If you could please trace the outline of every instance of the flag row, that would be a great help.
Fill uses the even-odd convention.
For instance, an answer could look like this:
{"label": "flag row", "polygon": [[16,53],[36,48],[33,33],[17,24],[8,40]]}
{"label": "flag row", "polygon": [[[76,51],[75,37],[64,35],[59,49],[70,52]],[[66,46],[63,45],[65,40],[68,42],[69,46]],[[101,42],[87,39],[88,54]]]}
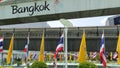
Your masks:
{"label": "flag row", "polygon": [[[87,54],[86,43],[86,35],[84,31],[83,34],[81,42],[79,51],[78,56],[78,62],[86,62],[87,58]],[[107,64],[105,53],[105,41],[104,37],[105,39],[104,34],[104,30],[101,38],[100,51],[99,50],[100,58],[100,62],[103,63],[104,67],[106,68]],[[64,47],[64,31],[61,36],[55,51],[54,55],[54,59],[58,58],[57,57],[57,54],[60,52],[65,50]],[[11,61],[13,47],[14,39],[14,33],[11,38],[11,39],[8,51],[7,60],[8,65]],[[44,62],[44,31],[43,33],[40,47],[40,51],[39,55],[38,60]],[[118,64],[120,64],[120,55],[119,57],[120,49],[120,34],[118,37],[118,42],[116,50],[116,56],[118,56]],[[26,53],[26,57],[28,57],[28,52],[29,50],[28,49],[30,40],[29,39],[29,34],[28,32],[27,42],[25,46],[24,51]],[[1,37],[0,40],[0,52],[2,52],[3,48],[3,43],[4,37]],[[94,53],[93,56],[94,59],[96,53]],[[27,63],[27,58],[26,61]]]}
{"label": "flag row", "polygon": [[[9,63],[10,65],[11,61],[12,55],[14,43],[14,32],[11,38],[8,51],[6,60],[8,65]],[[43,31],[42,41],[41,42],[40,49],[39,58],[38,56],[39,61],[42,61],[43,63],[44,59],[44,33]],[[27,42],[24,48],[23,47],[24,50],[26,59],[25,60],[27,64],[28,58],[29,49],[28,51],[29,44],[29,40],[30,42],[29,38],[29,34],[28,32]],[[0,52],[3,52],[3,43],[4,37],[1,37],[0,40]]]}

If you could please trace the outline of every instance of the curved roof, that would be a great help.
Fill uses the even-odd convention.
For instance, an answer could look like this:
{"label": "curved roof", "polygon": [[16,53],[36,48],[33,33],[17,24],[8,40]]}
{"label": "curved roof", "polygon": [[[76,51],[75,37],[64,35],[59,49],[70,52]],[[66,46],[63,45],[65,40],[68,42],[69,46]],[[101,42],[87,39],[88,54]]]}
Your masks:
{"label": "curved roof", "polygon": [[[111,16],[102,16],[98,17],[94,17],[84,18],[70,19],[66,19],[69,21],[73,24],[73,27],[88,27],[101,26],[105,26],[106,19],[110,17]],[[59,21],[61,20],[55,20],[53,21],[40,22],[30,23],[20,24],[6,25],[0,26],[0,28],[53,28],[60,27],[64,27],[64,25]]]}

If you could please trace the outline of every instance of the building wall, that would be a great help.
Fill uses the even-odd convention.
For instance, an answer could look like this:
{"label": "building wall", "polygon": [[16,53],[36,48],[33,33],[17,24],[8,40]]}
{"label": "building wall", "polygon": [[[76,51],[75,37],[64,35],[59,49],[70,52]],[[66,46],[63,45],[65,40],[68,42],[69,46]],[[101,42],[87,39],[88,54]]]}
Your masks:
{"label": "building wall", "polygon": [[67,13],[72,12],[87,11],[100,9],[115,8],[120,7],[120,3],[119,5],[120,0],[68,0],[70,1],[66,0],[58,0],[58,2],[55,1],[57,0],[42,0],[38,1],[31,2],[19,3],[15,3],[13,4],[0,6],[0,20],[3,19],[10,19],[14,18],[29,17],[33,16],[48,15],[52,14]]}
{"label": "building wall", "polygon": [[[1,29],[0,32],[0,36],[3,36],[4,34],[4,45],[3,49],[8,51],[11,35],[12,37],[13,31],[15,35],[14,39],[15,37],[14,44],[14,48],[12,49],[17,50],[23,50],[25,45],[27,41],[27,36],[29,31],[30,33],[30,41],[29,50],[32,50],[39,51],[40,49],[41,40],[43,29],[45,33],[45,51],[52,51],[54,52],[58,44],[58,42],[62,33],[63,33],[64,29],[65,28],[43,28],[45,29],[39,28],[33,28],[29,29]],[[68,51],[79,51],[80,44],[82,35],[83,33],[83,29],[86,33],[86,38],[87,50],[90,51],[97,51],[99,52],[100,45],[101,39],[101,37],[104,29],[105,41],[105,51],[116,51],[116,50],[118,35],[120,28],[119,26],[108,26],[102,27],[102,26],[100,27],[78,27],[68,28]]]}

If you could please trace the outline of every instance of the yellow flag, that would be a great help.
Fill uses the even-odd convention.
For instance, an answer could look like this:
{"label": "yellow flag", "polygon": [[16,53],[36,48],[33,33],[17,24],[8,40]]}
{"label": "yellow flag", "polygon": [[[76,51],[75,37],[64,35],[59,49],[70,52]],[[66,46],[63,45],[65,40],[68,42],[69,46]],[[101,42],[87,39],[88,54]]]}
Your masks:
{"label": "yellow flag", "polygon": [[27,58],[27,60],[31,61],[32,57],[33,53],[32,55],[32,52],[30,52]]}
{"label": "yellow flag", "polygon": [[92,60],[92,56],[93,52],[90,52],[90,60]]}
{"label": "yellow flag", "polygon": [[86,43],[86,40],[85,33],[84,31],[82,38],[80,46],[79,54],[78,55],[78,62],[86,62],[87,58]]}
{"label": "yellow flag", "polygon": [[112,62],[112,56],[113,56],[111,51],[110,54],[110,59]]}
{"label": "yellow flag", "polygon": [[70,51],[69,60],[72,61],[72,53]]}
{"label": "yellow flag", "polygon": [[52,57],[52,55],[53,54],[49,53],[49,61],[51,61]]}
{"label": "yellow flag", "polygon": [[38,60],[42,62],[44,62],[44,34],[43,32],[42,39],[40,48],[40,52]]}
{"label": "yellow flag", "polygon": [[62,60],[62,54],[60,52],[59,56],[61,62]]}
{"label": "yellow flag", "polygon": [[11,61],[12,53],[14,41],[14,33],[11,39],[8,52],[7,59],[7,63],[8,65]]}
{"label": "yellow flag", "polygon": [[118,39],[116,51],[118,52],[118,64],[120,64],[120,35],[119,33]]}

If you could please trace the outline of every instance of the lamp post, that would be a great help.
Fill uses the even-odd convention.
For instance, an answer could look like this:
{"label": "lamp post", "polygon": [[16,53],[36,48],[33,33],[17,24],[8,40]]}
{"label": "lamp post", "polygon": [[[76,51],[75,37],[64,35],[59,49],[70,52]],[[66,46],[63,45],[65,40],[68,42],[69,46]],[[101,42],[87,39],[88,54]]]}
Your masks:
{"label": "lamp post", "polygon": [[73,24],[69,21],[65,19],[60,19],[60,21],[64,26],[64,35],[65,39],[63,40],[65,40],[64,44],[65,50],[65,68],[69,68],[67,66],[67,35],[68,27],[73,27]]}

